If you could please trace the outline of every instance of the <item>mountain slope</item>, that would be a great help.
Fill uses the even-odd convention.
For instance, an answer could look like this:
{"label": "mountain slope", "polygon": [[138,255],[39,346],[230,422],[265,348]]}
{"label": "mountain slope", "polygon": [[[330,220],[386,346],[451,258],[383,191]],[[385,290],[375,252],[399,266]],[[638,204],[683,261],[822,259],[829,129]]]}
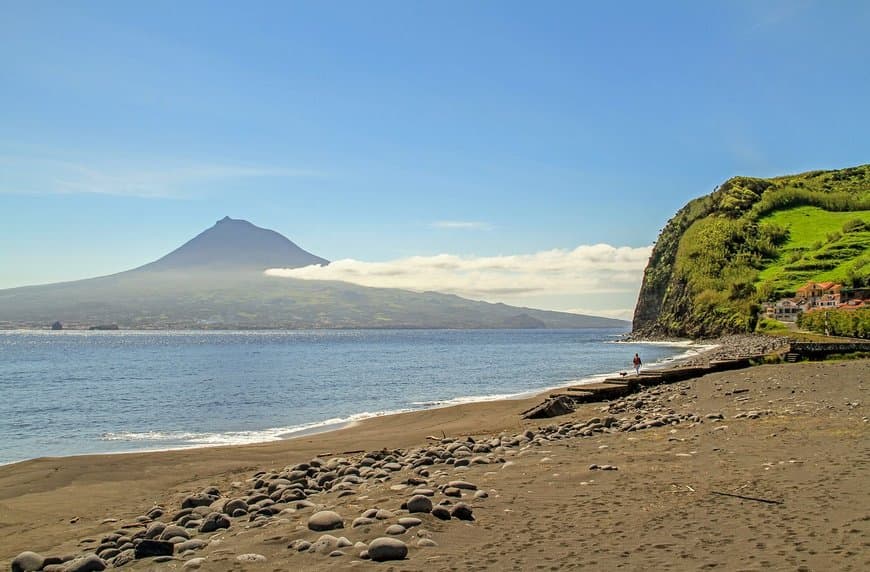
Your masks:
{"label": "mountain slope", "polygon": [[670,220],[660,234],[646,269],[633,321],[633,330],[637,336],[668,336],[699,337],[751,331],[755,325],[759,303],[793,293],[798,286],[810,279],[835,279],[857,286],[870,282],[870,232],[863,227],[861,221],[870,222],[870,164],[836,171],[818,171],[768,179],[737,177],[730,179],[711,194],[691,201]]}
{"label": "mountain slope", "polygon": [[327,262],[304,251],[282,236],[244,221],[224,220],[158,261],[133,270],[89,280],[0,290],[0,327],[46,327],[57,319],[67,327],[88,327],[107,323],[134,329],[274,328],[283,329],[326,328],[538,328],[627,327],[625,321],[471,301],[451,295],[365,287],[339,282],[301,280],[266,276],[262,270],[275,266],[288,267]]}
{"label": "mountain slope", "polygon": [[274,267],[294,268],[307,266],[328,264],[327,260],[316,256],[302,249],[282,235],[274,231],[258,227],[247,221],[225,217],[212,227],[201,233],[177,249],[158,260],[137,269],[141,271],[187,271],[225,269],[239,270],[244,269],[263,270]]}

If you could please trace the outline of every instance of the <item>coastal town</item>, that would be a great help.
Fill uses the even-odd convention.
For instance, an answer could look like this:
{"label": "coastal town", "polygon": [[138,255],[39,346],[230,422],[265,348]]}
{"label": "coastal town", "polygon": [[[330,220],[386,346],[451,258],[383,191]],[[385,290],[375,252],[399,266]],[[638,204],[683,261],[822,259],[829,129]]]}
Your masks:
{"label": "coastal town", "polygon": [[763,305],[764,316],[784,322],[796,322],[799,316],[804,313],[812,311],[840,309],[853,310],[870,306],[870,288],[845,288],[842,284],[831,282],[819,282],[809,281],[803,286],[797,289],[794,297],[786,297]]}

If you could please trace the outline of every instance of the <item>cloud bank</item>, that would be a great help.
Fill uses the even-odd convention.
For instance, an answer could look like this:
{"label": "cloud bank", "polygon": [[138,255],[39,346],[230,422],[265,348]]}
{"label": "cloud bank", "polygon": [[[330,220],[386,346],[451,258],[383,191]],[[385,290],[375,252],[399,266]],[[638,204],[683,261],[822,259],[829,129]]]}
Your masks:
{"label": "cloud bank", "polygon": [[[366,286],[396,288],[418,291],[434,291],[459,295],[471,299],[520,304],[532,299],[557,299],[563,301],[557,307],[547,304],[552,309],[571,311],[582,306],[587,313],[629,317],[635,296],[640,286],[643,272],[653,247],[618,247],[606,244],[577,246],[574,250],[556,249],[529,254],[483,257],[442,254],[431,256],[417,256],[382,262],[367,262],[351,259],[337,260],[325,267],[314,266],[292,269],[270,269],[265,272],[269,276],[314,280],[338,280]],[[590,300],[610,301],[610,305],[597,310]],[[614,300],[624,303],[624,307],[613,307]]]}

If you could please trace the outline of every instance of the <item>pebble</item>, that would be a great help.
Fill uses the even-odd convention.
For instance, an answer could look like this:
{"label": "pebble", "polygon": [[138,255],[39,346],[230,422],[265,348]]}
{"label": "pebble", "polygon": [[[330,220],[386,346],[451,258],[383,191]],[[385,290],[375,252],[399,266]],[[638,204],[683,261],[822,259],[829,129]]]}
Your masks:
{"label": "pebble", "polygon": [[12,572],[28,572],[41,570],[44,564],[45,558],[37,553],[29,551],[24,551],[13,559],[11,566]]}
{"label": "pebble", "polygon": [[369,557],[374,561],[378,562],[394,560],[402,560],[407,556],[408,550],[407,545],[402,541],[396,538],[386,537],[379,537],[369,543],[367,551]]}
{"label": "pebble", "polygon": [[92,554],[87,556],[81,557],[70,562],[64,567],[65,572],[100,572],[106,569],[107,565],[106,562],[96,555]]}
{"label": "pebble", "polygon": [[426,496],[417,494],[410,498],[407,502],[407,510],[411,513],[429,513],[432,509],[432,502],[430,498]]}
{"label": "pebble", "polygon": [[184,563],[182,567],[184,569],[199,569],[205,561],[206,559],[202,557],[198,557],[189,560]]}
{"label": "pebble", "polygon": [[211,512],[206,517],[198,529],[200,533],[209,533],[221,529],[226,529],[231,526],[231,522],[227,516],[218,512]]}
{"label": "pebble", "polygon": [[398,524],[406,528],[410,528],[416,526],[422,525],[422,520],[418,518],[414,517],[404,517],[398,519]]}
{"label": "pebble", "polygon": [[177,552],[182,553],[188,550],[197,550],[201,549],[205,547],[210,543],[207,541],[200,539],[191,539],[180,543],[176,545]]}
{"label": "pebble", "polygon": [[452,487],[458,489],[473,490],[477,490],[478,487],[470,482],[458,480],[454,480],[449,482],[447,486]]}
{"label": "pebble", "polygon": [[240,562],[264,562],[268,559],[263,555],[255,553],[247,553],[245,554],[241,554],[236,557],[236,560]]}
{"label": "pebble", "polygon": [[386,534],[393,535],[400,535],[406,533],[406,528],[399,524],[394,524],[389,526],[385,529]]}
{"label": "pebble", "polygon": [[173,555],[175,546],[172,542],[157,540],[145,539],[135,546],[135,558],[137,559],[160,556]]}
{"label": "pebble", "polygon": [[416,546],[421,548],[428,547],[436,547],[439,545],[434,540],[427,538],[421,538],[417,540]]}
{"label": "pebble", "polygon": [[442,506],[437,506],[432,509],[431,514],[435,517],[442,520],[450,520],[451,516],[450,511],[446,507]]}
{"label": "pebble", "polygon": [[308,520],[308,529],[315,531],[324,531],[343,528],[343,521],[340,515],[333,511],[321,511],[312,515]]}
{"label": "pebble", "polygon": [[354,519],[351,525],[351,528],[356,528],[362,526],[370,525],[376,522],[374,518],[361,517],[357,517],[359,518]]}
{"label": "pebble", "polygon": [[176,525],[169,525],[164,528],[164,530],[160,533],[159,538],[161,540],[168,540],[172,538],[178,537],[182,537],[186,540],[190,538],[189,532],[184,528],[180,526]]}
{"label": "pebble", "polygon": [[455,505],[450,511],[450,515],[454,518],[461,520],[465,520],[470,521],[474,519],[471,506],[465,503],[460,502]]}

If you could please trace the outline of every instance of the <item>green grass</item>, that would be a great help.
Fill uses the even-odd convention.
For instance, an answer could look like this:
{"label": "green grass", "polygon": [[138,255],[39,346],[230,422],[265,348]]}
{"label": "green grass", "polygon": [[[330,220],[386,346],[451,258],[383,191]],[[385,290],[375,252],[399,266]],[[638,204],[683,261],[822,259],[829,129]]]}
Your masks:
{"label": "green grass", "polygon": [[870,164],[833,171],[817,171],[768,179],[737,177],[728,180],[710,194],[691,201],[669,221],[659,236],[647,267],[635,314],[634,329],[644,335],[665,335],[691,337],[713,336],[754,330],[762,302],[792,295],[797,288],[810,280],[840,282],[847,286],[870,286]]}
{"label": "green grass", "polygon": [[760,223],[774,224],[787,229],[789,233],[788,240],[779,247],[779,256],[768,264],[764,270],[759,272],[757,290],[767,297],[776,297],[789,294],[809,280],[848,283],[853,275],[866,276],[870,271],[870,230],[842,234],[845,223],[857,219],[863,220],[870,224],[870,211],[832,212],[813,206],[803,206],[775,212],[763,218]]}

